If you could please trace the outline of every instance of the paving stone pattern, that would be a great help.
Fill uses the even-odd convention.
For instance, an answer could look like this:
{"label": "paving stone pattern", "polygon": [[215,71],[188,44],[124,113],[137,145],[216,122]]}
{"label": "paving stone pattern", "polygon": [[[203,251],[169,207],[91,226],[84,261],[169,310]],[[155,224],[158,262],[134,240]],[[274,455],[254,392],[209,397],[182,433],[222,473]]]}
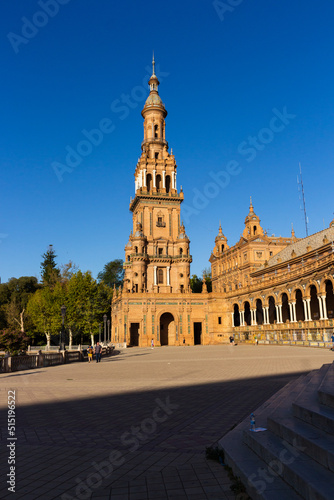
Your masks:
{"label": "paving stone pattern", "polygon": [[[216,444],[220,438],[289,381],[333,360],[333,352],[321,349],[272,346],[225,346],[166,347],[153,349],[136,348],[120,351],[98,363],[78,363],[0,375],[1,400],[0,413],[1,440],[0,463],[1,480],[0,499],[44,500],[103,499],[121,500],[172,499],[234,499],[226,472],[219,463],[205,460],[205,447]],[[16,493],[8,492],[6,483],[8,471],[7,390],[16,390]]]}

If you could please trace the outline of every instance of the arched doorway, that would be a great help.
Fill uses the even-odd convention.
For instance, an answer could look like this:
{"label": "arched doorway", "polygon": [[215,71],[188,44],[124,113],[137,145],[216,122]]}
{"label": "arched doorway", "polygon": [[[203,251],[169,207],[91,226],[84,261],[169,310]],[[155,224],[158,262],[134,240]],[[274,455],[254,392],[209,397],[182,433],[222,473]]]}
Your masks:
{"label": "arched doorway", "polygon": [[269,299],[268,303],[269,307],[269,322],[270,324],[274,324],[277,319],[275,303],[275,300],[273,296],[270,296]]}
{"label": "arched doorway", "polygon": [[240,315],[239,306],[238,304],[234,304],[234,326],[236,327],[240,326]]}
{"label": "arched doorway", "polygon": [[283,293],[282,296],[282,322],[285,323],[288,319],[289,321],[291,320],[290,315],[289,303],[288,299],[288,295],[285,293]]}
{"label": "arched doorway", "polygon": [[320,311],[318,298],[317,291],[315,285],[311,285],[310,290],[310,298],[311,318],[312,320],[316,320],[320,318]]}
{"label": "arched doorway", "polygon": [[330,319],[334,318],[334,303],[333,286],[332,282],[330,280],[326,281],[326,299],[327,315],[329,319]]}
{"label": "arched doorway", "polygon": [[303,300],[302,293],[300,289],[297,289],[295,293],[296,303],[296,320],[299,321],[303,321],[305,320],[305,316]]}
{"label": "arched doorway", "polygon": [[250,305],[248,301],[246,301],[244,305],[244,314],[245,324],[249,326],[250,324],[251,326],[251,316]]}
{"label": "arched doorway", "polygon": [[160,318],[160,340],[161,346],[166,345],[171,345],[175,344],[175,327],[174,318],[172,314],[170,313],[163,313]]}
{"label": "arched doorway", "polygon": [[262,303],[261,299],[257,299],[256,304],[256,324],[258,325],[262,325],[263,323],[263,310]]}

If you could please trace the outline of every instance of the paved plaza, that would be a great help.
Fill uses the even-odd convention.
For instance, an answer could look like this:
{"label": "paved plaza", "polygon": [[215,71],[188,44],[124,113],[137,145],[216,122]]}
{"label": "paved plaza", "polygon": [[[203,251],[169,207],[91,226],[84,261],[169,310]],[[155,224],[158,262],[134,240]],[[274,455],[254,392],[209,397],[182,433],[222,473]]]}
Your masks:
{"label": "paved plaza", "polygon": [[[205,447],[215,444],[227,432],[290,380],[333,361],[333,352],[321,349],[297,347],[241,345],[237,346],[214,346],[175,347],[126,349],[99,363],[76,363],[0,375],[1,385],[1,409],[0,413],[1,437],[1,499],[47,500],[96,499],[128,500],[165,499],[234,499],[225,470],[220,463],[205,460]],[[16,391],[16,416],[15,467],[16,493],[9,492],[7,483],[8,466],[7,395],[8,390]]]}

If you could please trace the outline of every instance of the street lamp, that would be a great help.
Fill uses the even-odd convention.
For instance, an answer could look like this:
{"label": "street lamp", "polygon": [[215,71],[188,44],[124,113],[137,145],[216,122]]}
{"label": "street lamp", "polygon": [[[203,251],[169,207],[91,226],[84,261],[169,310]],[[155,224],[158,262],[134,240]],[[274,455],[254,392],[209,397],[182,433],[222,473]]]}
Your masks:
{"label": "street lamp", "polygon": [[63,351],[65,350],[65,343],[64,339],[65,335],[64,328],[64,322],[66,311],[66,306],[62,304],[61,309],[62,321],[62,325],[60,337],[60,350]]}
{"label": "street lamp", "polygon": [[110,319],[108,319],[107,322],[107,343],[110,343],[111,342],[110,333]]}
{"label": "street lamp", "polygon": [[99,324],[99,342],[101,345],[101,324]]}
{"label": "street lamp", "polygon": [[105,314],[103,315],[104,327],[104,345],[106,342],[106,329],[107,315]]}

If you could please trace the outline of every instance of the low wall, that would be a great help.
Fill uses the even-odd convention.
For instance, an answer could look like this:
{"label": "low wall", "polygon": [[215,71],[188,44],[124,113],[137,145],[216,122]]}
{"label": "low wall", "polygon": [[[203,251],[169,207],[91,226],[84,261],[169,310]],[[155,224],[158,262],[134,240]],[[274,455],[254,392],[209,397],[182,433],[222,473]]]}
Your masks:
{"label": "low wall", "polygon": [[[40,351],[36,354],[32,354],[17,356],[0,357],[0,372],[5,373],[31,369],[40,368],[75,362],[87,361],[88,357],[85,349],[80,351],[43,352]],[[112,347],[103,347],[102,352],[102,357],[112,356],[114,348]]]}

